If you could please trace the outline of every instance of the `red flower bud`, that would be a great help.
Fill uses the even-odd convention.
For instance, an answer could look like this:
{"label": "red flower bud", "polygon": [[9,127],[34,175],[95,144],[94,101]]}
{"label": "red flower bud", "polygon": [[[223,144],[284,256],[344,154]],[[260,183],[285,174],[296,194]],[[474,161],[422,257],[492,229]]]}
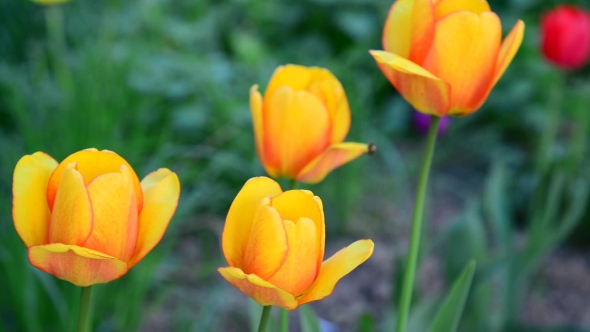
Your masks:
{"label": "red flower bud", "polygon": [[578,7],[570,5],[561,5],[551,11],[544,14],[542,18],[541,30],[542,44],[542,50],[546,58],[552,63],[560,68],[569,69],[576,69],[584,66],[590,57],[590,14],[586,11]]}

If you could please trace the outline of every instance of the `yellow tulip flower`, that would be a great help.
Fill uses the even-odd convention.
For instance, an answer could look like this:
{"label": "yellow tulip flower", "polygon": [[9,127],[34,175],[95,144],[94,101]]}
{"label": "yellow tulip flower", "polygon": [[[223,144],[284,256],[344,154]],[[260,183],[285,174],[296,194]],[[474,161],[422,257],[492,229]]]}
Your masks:
{"label": "yellow tulip flower", "polygon": [[285,177],[301,182],[316,183],[324,179],[329,172],[369,151],[368,144],[343,142],[349,131],[350,125],[350,109],[343,87],[336,77],[326,69],[293,65],[279,66],[275,71],[262,98],[255,84],[250,91],[250,102],[257,152],[260,160],[269,175],[274,178]]}
{"label": "yellow tulip flower", "polygon": [[398,0],[392,6],[386,21],[383,33],[383,51],[370,51],[383,73],[405,99],[417,110],[423,113],[439,116],[452,115],[461,116],[471,114],[481,106],[514,57],[522,42],[524,31],[524,23],[519,20],[502,43],[502,31],[500,19],[491,10],[487,2],[483,0]]}
{"label": "yellow tulip flower", "polygon": [[360,240],[341,250],[324,262],[325,229],[323,207],[321,199],[306,190],[292,190],[283,192],[277,182],[265,177],[258,177],[249,180],[235,198],[228,213],[222,239],[222,250],[229,266],[217,269],[225,279],[245,294],[264,306],[273,305],[292,310],[305,303],[319,300],[330,295],[339,280],[369,258],[372,254],[374,245],[371,240]]}
{"label": "yellow tulip flower", "polygon": [[176,209],[180,192],[180,185],[176,174],[167,169],[160,169],[150,174],[140,182],[131,166],[116,153],[105,150],[87,149],[70,155],[59,164],[47,154],[40,152],[22,157],[15,167],[13,182],[13,219],[16,230],[28,249],[28,256],[31,264],[43,271],[82,287],[108,282],[119,278],[140,261],[155,247],[162,237]]}

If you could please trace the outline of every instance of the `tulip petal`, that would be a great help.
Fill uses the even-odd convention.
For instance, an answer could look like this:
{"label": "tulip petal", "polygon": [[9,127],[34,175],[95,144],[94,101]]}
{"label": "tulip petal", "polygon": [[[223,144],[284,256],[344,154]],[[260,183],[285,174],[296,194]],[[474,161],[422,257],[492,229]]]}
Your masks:
{"label": "tulip petal", "polygon": [[290,65],[280,66],[276,68],[272,76],[266,89],[264,99],[266,100],[272,96],[276,90],[282,87],[291,87],[292,90],[297,91],[305,89],[309,84],[312,78],[312,73],[307,67],[298,65]]}
{"label": "tulip petal", "polygon": [[330,118],[328,111],[317,96],[307,91],[295,91],[289,87],[283,86],[275,90],[265,102],[264,111],[264,133],[271,139],[265,140],[265,159],[270,166],[280,170],[281,175],[292,178],[310,161],[323,151],[329,143]]}
{"label": "tulip petal", "polygon": [[345,139],[349,131],[351,119],[349,104],[344,90],[337,78],[330,73],[328,78],[312,83],[307,90],[318,97],[326,107],[329,112],[330,118],[332,125],[332,131],[330,141],[332,143],[340,143]]}
{"label": "tulip petal", "polygon": [[53,158],[42,152],[36,152],[36,153],[22,157],[16,165],[13,177],[13,220],[15,228],[17,232],[27,247],[44,244],[48,241],[48,232],[51,216],[45,194],[50,176],[58,164]]}
{"label": "tulip petal", "polygon": [[491,11],[489,4],[484,0],[442,0],[435,4],[435,13],[436,21],[447,15],[453,12],[462,10],[471,12],[478,15],[482,13]]}
{"label": "tulip petal", "polygon": [[333,291],[338,281],[368,259],[373,253],[374,243],[370,240],[360,240],[339,251],[324,262],[317,278],[308,290],[298,299],[300,305],[313,301],[322,299],[330,295]]}
{"label": "tulip petal", "polygon": [[275,177],[279,173],[274,168],[270,167],[269,163],[265,161],[264,141],[263,108],[263,102],[262,97],[258,89],[258,85],[253,85],[250,90],[250,106],[252,118],[254,134],[255,138],[256,150],[260,160],[267,172],[271,177]]}
{"label": "tulip petal", "polygon": [[284,66],[279,66],[274,72],[265,91],[265,100],[274,94],[277,89],[281,87],[289,87],[295,92],[308,89],[313,82],[319,82],[319,81],[336,79],[331,72],[323,68],[315,67],[309,67],[298,65],[289,64]]}
{"label": "tulip petal", "polygon": [[144,178],[141,183],[144,197],[144,202],[143,209],[139,215],[137,238],[134,252],[128,263],[131,268],[144,258],[161,240],[177,207],[180,194],[180,185],[178,177],[175,173],[165,168],[161,168],[156,171],[151,173]]}
{"label": "tulip petal", "polygon": [[491,12],[485,12],[479,15],[466,11],[458,11],[446,16],[437,23],[435,39],[431,50],[424,63],[424,68],[451,85],[450,115],[465,115],[475,111],[485,97],[493,80],[501,39],[501,23],[496,14]]}
{"label": "tulip petal", "polygon": [[284,228],[287,234],[289,250],[283,265],[280,268],[270,279],[264,278],[274,285],[296,296],[301,294],[312,284],[316,277],[318,269],[317,260],[319,252],[318,239],[316,227],[315,223],[309,218],[301,218],[295,223],[289,220],[284,220]]}
{"label": "tulip petal", "polygon": [[287,234],[280,215],[276,209],[268,206],[263,206],[258,212],[255,217],[251,229],[247,245],[244,252],[243,265],[243,271],[247,274],[254,274],[266,280],[273,276],[281,267],[286,260],[289,247],[287,238]]}
{"label": "tulip petal", "polygon": [[[412,13],[412,20],[411,43],[410,53],[408,59],[417,64],[421,64],[426,57],[432,45],[435,34],[435,21],[434,8],[432,4],[432,0],[414,0],[414,7]],[[391,38],[395,38],[393,35]]]}
{"label": "tulip petal", "polygon": [[247,181],[232,203],[227,216],[222,238],[222,249],[227,262],[232,267],[243,268],[243,258],[259,203],[266,197],[277,195],[282,192],[280,185],[275,181],[266,177],[256,177]]}
{"label": "tulip petal", "polygon": [[74,167],[71,163],[64,169],[60,178],[60,183],[55,198],[54,206],[49,227],[49,243],[59,243],[83,246],[91,233],[93,225],[93,213],[90,198],[82,176]]}
{"label": "tulip petal", "polygon": [[[320,241],[319,244],[319,251],[317,265],[317,271],[320,271],[322,263],[323,263],[325,248],[325,223],[326,222],[322,222],[321,229],[318,230],[320,231],[319,236]],[[320,197],[314,195],[314,199],[318,205],[319,208],[321,213],[321,221],[325,221],[325,217],[324,213],[323,204]]]}
{"label": "tulip petal", "polygon": [[494,79],[492,86],[496,84],[503,74],[513,59],[517,52],[522,42],[524,34],[525,25],[523,21],[519,20],[515,25],[511,31],[506,37],[502,44],[496,65]]}
{"label": "tulip petal", "polygon": [[324,253],[325,237],[325,224],[323,206],[320,198],[305,190],[290,190],[276,196],[272,199],[271,205],[279,211],[283,220],[299,220],[302,218],[308,218],[315,222],[316,228],[317,243],[319,250],[317,265],[318,265],[318,270],[322,262]]}
{"label": "tulip petal", "polygon": [[434,16],[434,9],[432,4],[432,0],[397,0],[391,8],[384,26],[382,43],[384,50],[410,60],[419,64],[424,60],[431,46],[434,36],[434,29],[435,25]]}
{"label": "tulip petal", "polygon": [[321,154],[304,167],[302,171],[297,176],[296,181],[315,184],[321,181],[333,170],[359,157],[363,154],[368,152],[369,148],[367,144],[347,142],[331,145],[325,152]]}
{"label": "tulip petal", "polygon": [[391,7],[387,17],[382,35],[382,39],[383,49],[388,52],[404,58],[409,58],[411,45],[412,29],[412,12],[414,5],[414,0],[398,0]]}
{"label": "tulip petal", "polygon": [[69,156],[60,163],[53,173],[49,181],[47,188],[47,199],[50,209],[53,210],[55,198],[62,174],[67,165],[71,163],[76,163],[78,171],[82,174],[86,185],[92,181],[96,176],[107,173],[118,173],[121,165],[127,166],[133,175],[133,179],[135,186],[138,210],[141,211],[143,203],[143,197],[139,180],[132,167],[124,159],[114,152],[106,150],[100,151],[93,148],[77,152]]}
{"label": "tulip petal", "polygon": [[28,256],[32,265],[45,272],[51,274],[60,279],[68,281],[80,287],[84,287],[100,283],[106,283],[119,278],[129,271],[126,263],[108,255],[89,249],[73,245],[55,244],[48,245],[36,246],[29,248]]}
{"label": "tulip petal", "polygon": [[438,78],[425,69],[410,61],[397,55],[388,52],[371,50],[370,52],[377,62],[378,66],[386,77],[404,98],[417,110],[423,113],[432,115],[443,116],[447,114],[450,97],[450,85]]}
{"label": "tulip petal", "polygon": [[[128,261],[134,251],[137,238],[138,226],[138,216],[133,183],[130,177],[119,173],[109,173],[100,175],[90,182],[88,186],[88,191],[94,215],[93,231],[83,247],[98,251],[124,261]],[[122,171],[129,173],[128,167],[121,165]]]}
{"label": "tulip petal", "polygon": [[246,274],[238,268],[230,267],[218,268],[219,273],[231,284],[245,294],[253,299],[261,305],[265,306],[272,305],[280,307],[289,310],[293,310],[297,307],[298,303],[294,296],[257,276],[252,274],[248,275]]}

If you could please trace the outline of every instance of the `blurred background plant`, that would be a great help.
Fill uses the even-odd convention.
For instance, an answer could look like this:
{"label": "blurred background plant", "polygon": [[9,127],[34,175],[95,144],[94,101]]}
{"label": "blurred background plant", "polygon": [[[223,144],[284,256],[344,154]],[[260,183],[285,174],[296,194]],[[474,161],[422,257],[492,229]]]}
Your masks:
{"label": "blurred background plant", "polygon": [[[380,47],[381,27],[392,1],[386,0],[225,1],[139,0],[134,2],[77,0],[58,6],[43,6],[24,0],[0,1],[0,187],[0,283],[5,288],[0,299],[0,331],[66,331],[74,329],[79,289],[32,268],[11,221],[11,185],[13,168],[20,156],[41,150],[60,160],[75,151],[89,147],[113,150],[125,157],[141,177],[158,166],[169,167],[180,176],[183,188],[179,209],[163,241],[123,279],[96,287],[92,320],[94,331],[241,331],[250,324],[244,298],[220,278],[215,269],[224,264],[219,241],[225,214],[235,194],[249,177],[265,174],[256,157],[247,95],[251,85],[265,83],[278,65],[290,63],[327,67],[341,80],[351,104],[352,126],[348,141],[375,142],[379,151],[373,158],[363,157],[333,172],[319,185],[309,187],[325,201],[328,256],[353,238],[369,237],[376,241],[376,253],[365,265],[344,280],[332,297],[313,306],[325,331],[337,325],[341,331],[377,331],[393,325],[389,308],[398,292],[388,283],[402,273],[392,262],[404,258],[417,170],[424,136],[412,126],[412,111],[382,76],[367,50]],[[410,324],[413,332],[429,330],[420,322],[431,322],[448,287],[471,259],[477,260],[471,291],[459,327],[460,331],[537,331],[543,326],[564,326],[563,332],[589,328],[590,306],[590,263],[582,264],[586,279],[573,291],[588,295],[585,302],[564,300],[557,306],[545,308],[561,318],[552,320],[533,303],[550,295],[546,269],[568,269],[568,265],[548,265],[556,253],[589,261],[590,222],[588,218],[587,128],[589,67],[562,75],[544,61],[538,47],[540,14],[556,5],[558,1],[528,0],[490,0],[490,5],[508,28],[520,17],[528,26],[521,50],[483,108],[468,118],[454,118],[436,153],[420,276],[421,280]],[[290,321],[308,332],[316,328],[311,314]],[[540,138],[548,129],[556,132],[546,145],[540,144]],[[552,107],[561,109],[557,119],[548,123],[547,116]],[[558,84],[564,84],[557,98],[550,95]],[[582,0],[569,3],[584,5]]]}

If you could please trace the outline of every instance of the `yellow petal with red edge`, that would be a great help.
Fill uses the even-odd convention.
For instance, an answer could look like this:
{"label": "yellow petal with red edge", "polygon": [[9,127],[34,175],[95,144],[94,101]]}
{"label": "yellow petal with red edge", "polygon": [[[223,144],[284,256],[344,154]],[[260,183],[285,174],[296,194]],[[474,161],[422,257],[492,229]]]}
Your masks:
{"label": "yellow petal with red edge", "polygon": [[101,283],[106,283],[119,278],[129,271],[126,263],[108,255],[89,249],[73,245],[55,244],[35,246],[29,248],[28,254],[31,264],[39,269],[56,277],[70,282],[78,286],[83,287]]}
{"label": "yellow petal with red edge", "polygon": [[218,268],[219,273],[231,284],[243,293],[253,299],[261,305],[265,306],[272,305],[286,309],[293,310],[297,307],[298,303],[294,296],[257,276],[252,274],[248,275],[246,274],[238,268],[230,267]]}
{"label": "yellow petal with red edge", "polygon": [[258,89],[258,85],[253,85],[250,90],[250,107],[252,118],[255,141],[256,149],[257,153],[259,157],[260,161],[265,168],[268,174],[273,177],[277,174],[277,171],[273,168],[265,161],[264,144],[264,138],[265,136],[263,130],[264,126],[263,125],[264,121],[263,116],[263,102],[262,97]]}
{"label": "yellow petal with red edge", "polygon": [[251,228],[243,259],[243,271],[247,274],[255,274],[265,280],[267,280],[275,274],[285,261],[289,247],[287,239],[287,234],[280,215],[275,208],[267,206],[263,206],[254,217],[254,221]]}
{"label": "yellow petal with red edge", "polygon": [[307,67],[307,68],[311,73],[311,79],[308,85],[305,89],[309,90],[309,85],[310,85],[316,82],[319,82],[327,80],[336,80],[337,82],[337,78],[327,69],[319,67]]}
{"label": "yellow petal with red edge", "polygon": [[256,177],[247,181],[232,203],[227,216],[222,236],[222,250],[228,264],[232,267],[243,268],[243,258],[259,203],[266,197],[277,195],[282,192],[280,185],[275,181],[266,177]]}
{"label": "yellow petal with red edge", "polygon": [[420,65],[423,62],[429,51],[433,42],[435,33],[435,25],[434,8],[432,4],[432,0],[414,0],[414,7],[412,13],[411,50],[410,48],[409,60]]}
{"label": "yellow petal with red edge", "polygon": [[322,262],[324,253],[325,237],[325,222],[322,202],[319,198],[308,191],[302,190],[290,190],[276,196],[272,200],[271,205],[278,210],[283,220],[298,220],[302,218],[309,218],[315,223],[316,227],[317,244],[319,248],[317,262],[318,269]]}
{"label": "yellow petal with red edge", "polygon": [[368,259],[372,255],[374,246],[372,240],[360,240],[339,251],[324,262],[316,279],[309,289],[298,299],[300,305],[305,303],[322,299],[330,295],[333,291],[338,281]]}
{"label": "yellow petal with red edge", "polygon": [[322,223],[319,236],[320,241],[319,244],[319,250],[317,267],[317,271],[320,271],[323,262],[325,250],[325,217],[323,207],[323,203],[320,198],[321,197],[315,196],[314,195],[314,199],[318,205],[320,210],[321,214]]}
{"label": "yellow petal with red edge", "polygon": [[280,66],[276,69],[271,78],[265,92],[265,101],[280,87],[291,87],[295,92],[308,89],[311,84],[327,79],[336,79],[327,69],[316,67],[307,67],[299,65],[288,64],[284,66]]}
{"label": "yellow petal with red edge", "polygon": [[88,191],[94,215],[93,231],[83,247],[98,251],[124,261],[128,261],[133,253],[135,248],[138,230],[138,216],[133,183],[128,175],[121,174],[130,172],[126,166],[122,165],[122,173],[111,173],[100,175],[90,182],[88,186]]}
{"label": "yellow petal with red edge", "polygon": [[384,50],[416,63],[420,64],[426,56],[434,38],[434,29],[435,25],[434,16],[434,9],[431,0],[399,0],[391,7],[384,27],[382,40]]}
{"label": "yellow petal with red edge", "polygon": [[17,164],[14,171],[13,180],[13,205],[12,210],[14,226],[17,232],[27,247],[44,244],[48,242],[48,232],[51,216],[49,208],[47,204],[46,195],[47,184],[52,173],[58,164],[53,158],[42,152],[36,152],[36,153],[22,157]]}
{"label": "yellow petal with red edge", "polygon": [[50,243],[59,243],[83,246],[91,233],[93,225],[93,213],[90,198],[82,176],[74,167],[76,166],[71,164],[63,170],[60,180],[50,221],[48,239]]}
{"label": "yellow petal with red edge", "polygon": [[280,174],[286,177],[293,178],[305,165],[319,154],[328,146],[330,138],[330,119],[328,111],[318,97],[308,91],[295,91],[289,87],[280,87],[273,92],[267,101],[265,98],[264,117],[264,134],[273,139],[265,140],[265,160],[273,167],[279,170]]}
{"label": "yellow petal with red edge", "polygon": [[329,112],[331,125],[331,134],[330,143],[340,143],[345,139],[349,131],[351,119],[349,104],[344,90],[340,82],[330,72],[328,78],[314,82],[309,86],[308,90],[319,98],[326,107]]}
{"label": "yellow petal with red edge", "polygon": [[58,186],[63,172],[66,166],[71,163],[76,163],[78,171],[82,174],[86,185],[92,181],[96,176],[107,173],[115,173],[119,172],[120,166],[124,165],[128,167],[133,175],[133,179],[135,187],[138,211],[141,211],[143,203],[143,197],[139,180],[129,163],[117,154],[108,150],[97,151],[99,150],[92,148],[77,152],[69,156],[61,162],[52,175],[47,188],[47,199],[50,209],[53,210],[54,201]]}
{"label": "yellow petal with red edge", "polygon": [[290,65],[280,66],[276,68],[271,78],[265,91],[265,95],[264,97],[265,101],[272,96],[277,89],[281,87],[291,87],[295,92],[306,88],[310,82],[312,74],[307,67],[298,65]]}
{"label": "yellow petal with red edge", "polygon": [[501,77],[516,54],[522,42],[524,33],[524,24],[522,21],[518,21],[513,28],[502,44],[496,64],[494,78],[485,94],[483,94],[479,102],[474,109],[478,109],[485,101],[493,88]]}
{"label": "yellow petal with red edge", "polygon": [[409,58],[411,45],[412,29],[412,13],[414,5],[414,0],[397,0],[392,6],[389,11],[384,27],[382,38],[383,49],[388,52],[392,53],[404,58]]}
{"label": "yellow petal with red edge", "polygon": [[367,144],[347,142],[332,145],[328,149],[313,160],[307,165],[302,170],[297,176],[296,181],[315,184],[321,181],[333,170],[359,157],[363,154],[368,152],[369,148]]}
{"label": "yellow petal with red edge", "polygon": [[494,78],[492,86],[496,84],[503,74],[513,59],[517,52],[522,42],[525,28],[525,25],[523,21],[519,20],[515,25],[511,31],[506,37],[503,42],[501,46],[495,71]]}
{"label": "yellow petal with red edge", "polygon": [[408,60],[394,54],[386,52],[372,50],[370,52],[377,62],[377,64],[385,76],[404,98],[417,110],[425,114],[443,116],[447,114],[450,97],[450,86],[445,82],[435,76],[423,68]]}
{"label": "yellow petal with red edge", "polygon": [[458,11],[446,16],[437,23],[435,39],[431,50],[424,63],[424,68],[451,85],[450,115],[465,115],[475,111],[487,92],[493,80],[501,39],[501,24],[497,15],[491,12],[485,12],[479,15],[466,11]]}
{"label": "yellow petal with red edge", "polygon": [[301,218],[295,223],[289,220],[284,220],[284,227],[287,233],[289,250],[286,259],[281,267],[270,279],[266,279],[272,284],[296,296],[300,295],[312,284],[318,273],[317,258],[319,254],[318,238],[315,224],[310,218]]}
{"label": "yellow petal with red edge", "polygon": [[435,4],[435,13],[436,21],[447,15],[453,12],[462,10],[471,12],[478,15],[482,13],[491,11],[489,4],[484,0],[442,0]]}
{"label": "yellow petal with red edge", "polygon": [[144,197],[144,202],[143,209],[139,216],[137,239],[134,253],[128,263],[130,268],[132,267],[145,257],[161,240],[177,207],[180,194],[180,183],[177,175],[173,172],[165,168],[161,168],[156,171],[151,173],[144,178],[141,183]]}

